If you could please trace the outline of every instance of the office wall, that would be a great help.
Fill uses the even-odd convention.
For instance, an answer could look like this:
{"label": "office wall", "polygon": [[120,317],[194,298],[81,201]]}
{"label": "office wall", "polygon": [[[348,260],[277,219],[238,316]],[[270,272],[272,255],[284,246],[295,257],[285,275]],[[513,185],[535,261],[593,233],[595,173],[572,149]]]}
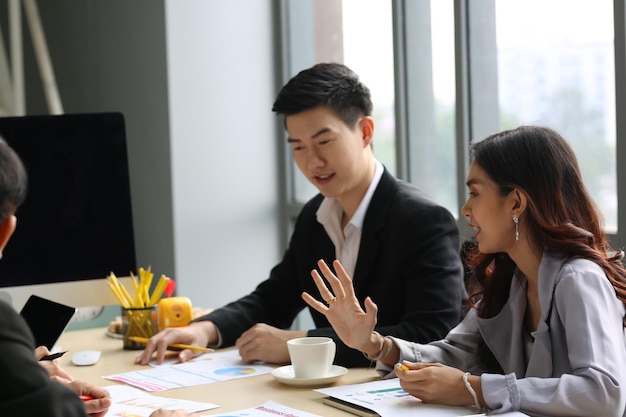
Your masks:
{"label": "office wall", "polygon": [[[275,116],[270,111],[275,92],[271,0],[188,1],[120,0],[57,0],[38,2],[65,113],[120,110],[126,116],[138,264],[176,278],[179,295],[189,295],[195,306],[215,307],[249,291],[260,281],[279,258],[278,193]],[[24,22],[27,96],[27,114],[47,113],[41,82]]]}
{"label": "office wall", "polygon": [[208,1],[204,0],[167,0],[166,7],[171,146],[175,254],[177,271],[181,280],[181,294],[191,294],[208,306],[218,306],[253,289],[259,281],[266,278],[270,268],[279,260],[278,173],[276,121],[271,109],[277,89],[274,83],[274,44],[271,0]]}

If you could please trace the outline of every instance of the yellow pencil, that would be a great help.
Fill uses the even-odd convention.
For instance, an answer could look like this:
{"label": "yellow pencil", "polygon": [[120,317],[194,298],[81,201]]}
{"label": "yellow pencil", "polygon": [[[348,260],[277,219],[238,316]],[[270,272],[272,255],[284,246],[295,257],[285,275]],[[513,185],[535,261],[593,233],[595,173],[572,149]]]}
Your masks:
{"label": "yellow pencil", "polygon": [[[183,344],[174,343],[169,345],[168,344],[168,348],[181,349],[186,349],[203,352],[207,353],[214,352],[214,349],[210,348],[196,346]],[[142,337],[130,336],[129,339],[135,342],[142,343],[147,343],[149,339]]]}
{"label": "yellow pencil", "polygon": [[124,287],[119,282],[112,271],[107,278],[112,285],[112,289],[117,297],[121,299],[120,304],[126,308],[133,307],[133,301],[128,294]]}
{"label": "yellow pencil", "polygon": [[162,274],[150,298],[148,305],[149,306],[155,305],[160,299],[164,291],[168,281],[169,281],[169,278]]}
{"label": "yellow pencil", "polygon": [[115,285],[110,282],[107,283],[113,293],[118,300],[121,306],[128,308],[130,307],[122,295],[119,291],[115,286]]}
{"label": "yellow pencil", "polygon": [[142,291],[143,282],[144,281],[140,282],[139,281],[135,275],[134,275],[131,270],[130,274],[133,287],[135,293],[135,297],[133,301],[133,306],[138,307],[145,307],[144,302],[143,304]]}

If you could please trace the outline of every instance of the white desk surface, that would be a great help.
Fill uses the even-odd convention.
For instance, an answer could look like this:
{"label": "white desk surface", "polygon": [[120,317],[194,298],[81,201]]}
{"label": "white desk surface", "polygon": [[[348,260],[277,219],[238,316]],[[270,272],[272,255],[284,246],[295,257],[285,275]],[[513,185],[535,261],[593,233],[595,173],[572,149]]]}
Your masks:
{"label": "white desk surface", "polygon": [[[152,395],[213,403],[221,406],[218,408],[201,412],[202,415],[222,414],[231,411],[253,408],[271,400],[289,407],[328,417],[347,417],[355,415],[323,404],[321,399],[325,396],[312,390],[318,387],[299,387],[289,386],[279,382],[270,374],[264,375],[196,386],[148,393]],[[70,350],[57,362],[75,378],[87,381],[102,386],[112,385],[118,383],[101,377],[140,369],[139,365],[134,364],[134,359],[141,351],[122,350],[122,340],[107,336],[105,327],[92,329],[68,331],[63,334],[56,344],[63,350]],[[334,384],[352,384],[372,381],[379,378],[373,369],[358,368],[352,369]],[[101,350],[101,357],[95,365],[83,367],[75,366],[71,361],[71,354],[77,350]]]}

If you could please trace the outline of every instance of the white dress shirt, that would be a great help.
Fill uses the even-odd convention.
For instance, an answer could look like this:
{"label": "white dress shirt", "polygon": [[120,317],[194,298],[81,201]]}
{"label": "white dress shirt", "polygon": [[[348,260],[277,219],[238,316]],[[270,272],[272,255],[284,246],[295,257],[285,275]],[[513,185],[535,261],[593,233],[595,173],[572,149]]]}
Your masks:
{"label": "white dress shirt", "polygon": [[376,166],[374,175],[370,184],[365,194],[353,216],[342,230],[341,227],[341,222],[343,215],[343,210],[335,198],[324,198],[319,208],[316,213],[318,222],[323,225],[326,232],[329,236],[335,247],[335,255],[351,278],[354,279],[354,272],[359,250],[362,228],[365,214],[372,198],[374,192],[383,174],[383,164],[376,160],[375,163]]}

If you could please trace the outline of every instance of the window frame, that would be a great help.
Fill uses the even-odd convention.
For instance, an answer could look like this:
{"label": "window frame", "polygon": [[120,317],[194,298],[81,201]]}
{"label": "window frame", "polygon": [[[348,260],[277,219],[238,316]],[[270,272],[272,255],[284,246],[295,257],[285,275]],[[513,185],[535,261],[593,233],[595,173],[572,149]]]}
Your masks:
{"label": "window frame", "polygon": [[[470,164],[469,145],[472,138],[483,137],[498,129],[498,87],[493,82],[493,77],[484,77],[485,72],[494,71],[485,60],[473,60],[469,51],[480,50],[482,54],[497,53],[495,46],[495,0],[454,0],[455,42],[455,67],[456,95],[455,106],[456,174],[458,207],[456,213],[461,236],[470,236],[469,226],[461,214],[461,209],[466,199],[465,176]],[[419,84],[413,70],[415,57],[409,54],[409,45],[419,29],[420,22],[416,22],[408,11],[411,7],[415,7],[415,0],[390,0],[392,4],[395,88],[396,146],[397,177],[418,184],[419,179],[411,178],[411,151],[417,146],[408,137],[420,137],[420,134],[408,134],[416,129],[416,122],[408,117],[414,107],[408,86]],[[621,165],[618,161],[626,161],[626,6],[624,0],[614,0],[614,26],[616,122],[617,228],[617,233],[606,233],[611,245],[617,248],[626,246],[626,167]],[[315,51],[299,47],[297,56],[290,53],[296,43],[313,37],[314,26],[311,22],[313,0],[278,0],[276,21],[280,22],[277,36],[280,46],[277,58],[278,84],[282,85],[291,77],[293,68],[303,68],[315,64]],[[282,121],[279,117],[281,136],[278,147],[283,175],[280,180],[281,216],[284,220],[282,228],[282,247],[286,249],[293,223],[304,204],[295,201],[294,182],[295,166],[287,148]],[[297,21],[298,33],[289,33],[289,21]],[[473,78],[472,74],[483,74]],[[471,92],[482,92],[480,96]]]}

